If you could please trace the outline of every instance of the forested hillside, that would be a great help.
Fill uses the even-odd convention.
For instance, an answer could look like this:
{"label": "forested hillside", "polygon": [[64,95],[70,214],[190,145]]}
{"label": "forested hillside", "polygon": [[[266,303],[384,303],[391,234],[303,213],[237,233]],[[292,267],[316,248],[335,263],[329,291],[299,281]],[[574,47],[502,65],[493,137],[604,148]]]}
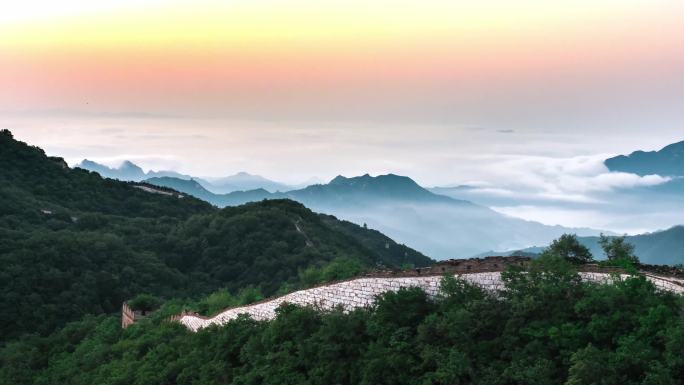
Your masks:
{"label": "forested hillside", "polygon": [[[626,241],[634,246],[635,253],[639,258],[641,263],[659,265],[684,265],[684,226],[676,226],[666,230],[637,235],[625,236]],[[589,249],[596,260],[603,260],[606,258],[600,244],[600,237],[578,237],[578,241]],[[546,247],[542,247],[536,246],[520,250],[498,251],[492,251],[480,254],[475,256],[500,255],[527,255],[535,257],[539,255]],[[615,238],[613,235],[608,238]]]}
{"label": "forested hillside", "polygon": [[293,199],[318,212],[331,214],[354,223],[367,225],[438,260],[467,257],[487,250],[518,249],[531,245],[547,243],[564,233],[576,233],[582,235],[599,235],[599,231],[588,229],[544,225],[540,223],[507,216],[483,206],[433,193],[427,190],[408,177],[391,174],[374,176],[366,175],[349,178],[338,176],[328,183],[312,185],[302,189],[276,193],[270,193],[263,189],[248,191],[237,191],[227,194],[213,194],[206,190],[197,188],[196,183],[175,178],[155,178],[147,181],[152,184],[176,189],[222,207],[269,199]]}
{"label": "forested hillside", "polygon": [[684,326],[681,297],[658,291],[643,277],[634,277],[613,285],[584,284],[569,263],[553,256],[532,263],[528,271],[512,270],[502,275],[508,290],[498,296],[453,278],[442,280],[443,297],[432,300],[419,289],[404,289],[382,295],[373,307],[347,313],[340,311],[323,312],[284,304],[275,320],[267,322],[241,317],[223,326],[210,327],[194,333],[177,323],[165,322],[163,317],[179,307],[170,303],[155,316],[122,330],[116,317],[88,317],[44,338],[26,338],[0,349],[0,383],[22,384],[270,384],[315,385],[342,384],[462,384],[495,385],[561,384],[572,385],[684,385]]}
{"label": "forested hillside", "polygon": [[338,260],[351,261],[362,269],[380,265],[398,267],[405,264],[426,265],[432,263],[429,258],[396,243],[378,233],[314,213],[298,203],[285,200],[262,202],[220,210],[198,199],[146,192],[132,184],[101,178],[98,174],[79,169],[69,169],[62,159],[47,157],[42,150],[14,140],[10,131],[0,131],[0,266],[0,307],[4,312],[0,322],[1,341],[8,341],[24,333],[46,334],[70,321],[86,315],[118,312],[123,301],[143,292],[163,297],[196,297],[224,287],[233,292],[251,285],[268,296],[286,284],[293,286],[300,284],[300,273]]}

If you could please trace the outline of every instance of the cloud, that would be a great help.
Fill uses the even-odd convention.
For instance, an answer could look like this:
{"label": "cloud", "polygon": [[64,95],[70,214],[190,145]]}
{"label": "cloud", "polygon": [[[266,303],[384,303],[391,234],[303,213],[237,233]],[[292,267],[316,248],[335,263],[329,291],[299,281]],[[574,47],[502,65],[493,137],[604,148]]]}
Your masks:
{"label": "cloud", "polygon": [[519,198],[546,200],[544,201],[599,202],[599,197],[594,193],[603,193],[623,189],[646,186],[652,186],[668,182],[670,178],[654,175],[641,176],[634,174],[618,172],[610,172],[603,163],[604,155],[589,156],[581,156],[566,158],[555,158],[539,156],[512,155],[491,158],[484,166],[481,174],[482,180],[469,184],[475,186],[475,190],[483,194],[515,196]]}
{"label": "cloud", "polygon": [[[351,175],[395,173],[409,176],[425,186],[468,185],[483,189],[481,195],[544,201],[597,203],[601,201],[601,193],[618,189],[659,184],[667,180],[657,176],[640,177],[628,174],[610,173],[601,161],[623,150],[617,145],[649,149],[644,143],[651,137],[635,137],[623,133],[619,142],[609,140],[608,133],[591,133],[595,136],[571,132],[562,134],[502,126],[490,126],[467,123],[434,125],[409,123],[398,125],[373,122],[263,122],[204,119],[199,120],[94,118],[9,118],[5,125],[18,128],[15,133],[21,139],[44,148],[50,155],[58,155],[76,163],[86,158],[113,165],[129,159],[148,169],[171,169],[192,175],[219,176],[241,171],[247,171],[294,184],[315,175],[327,180],[339,174]],[[581,155],[605,151],[613,152],[591,156]],[[515,133],[510,135],[497,132],[515,129]],[[659,132],[660,141],[669,140]]]}
{"label": "cloud", "polygon": [[649,207],[645,210],[630,206],[626,210],[624,205],[630,202],[622,200],[616,207],[596,206],[585,208],[572,205],[568,206],[560,205],[528,205],[492,206],[491,208],[503,214],[535,221],[549,225],[560,225],[579,228],[592,228],[610,231],[620,234],[628,234],[632,235],[666,229],[676,225],[680,225],[683,212],[676,204],[662,205],[655,207]]}
{"label": "cloud", "polygon": [[528,219],[549,225],[561,225],[579,228],[584,227],[588,224],[599,225],[600,228],[608,222],[604,214],[597,210],[592,210],[549,206],[520,205],[518,206],[492,206],[491,208],[496,211],[510,216]]}
{"label": "cloud", "polygon": [[618,172],[608,172],[589,177],[583,176],[579,177],[571,176],[564,178],[565,188],[572,191],[588,192],[597,191],[612,191],[616,189],[658,185],[667,182],[670,178],[657,175],[640,176],[635,174]]}
{"label": "cloud", "polygon": [[503,188],[483,187],[477,187],[472,190],[479,192],[477,193],[481,193],[486,194],[497,196],[507,197],[511,197],[516,195],[516,192],[508,189]]}
{"label": "cloud", "polygon": [[476,174],[478,179],[463,178],[462,188],[441,191],[458,199],[466,199],[489,207],[504,214],[552,225],[561,225],[575,227],[587,227],[622,233],[634,234],[666,228],[682,223],[681,198],[669,197],[667,201],[644,202],[642,196],[632,189],[658,185],[668,182],[670,178],[657,175],[642,176],[620,172],[610,172],[602,162],[610,155],[606,154],[587,156],[553,157],[540,155],[508,154],[504,155],[485,155],[462,159],[461,163],[472,166],[461,168],[470,175]]}

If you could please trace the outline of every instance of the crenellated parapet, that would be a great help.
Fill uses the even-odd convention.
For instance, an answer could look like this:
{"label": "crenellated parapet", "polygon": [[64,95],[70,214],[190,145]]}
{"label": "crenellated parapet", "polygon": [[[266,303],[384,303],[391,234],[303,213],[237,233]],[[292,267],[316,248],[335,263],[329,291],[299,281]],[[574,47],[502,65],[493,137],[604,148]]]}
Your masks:
{"label": "crenellated parapet", "polygon": [[135,314],[134,312],[126,302],[125,301],[122,305],[122,309],[121,324],[122,328],[125,328],[135,323]]}
{"label": "crenellated parapet", "polygon": [[[215,324],[224,324],[236,318],[241,314],[246,314],[256,320],[269,320],[275,317],[275,311],[282,303],[290,303],[303,306],[314,306],[322,310],[330,310],[341,307],[346,310],[362,307],[370,306],[378,295],[390,291],[396,291],[401,288],[416,287],[420,288],[433,297],[439,294],[441,278],[445,275],[451,275],[495,293],[505,287],[500,275],[511,263],[524,267],[530,259],[520,257],[511,259],[500,257],[492,257],[484,259],[456,260],[424,269],[415,269],[404,271],[387,271],[298,291],[282,296],[265,300],[257,303],[227,309],[211,317],[204,317],[194,313],[183,313],[174,319],[194,331]],[[608,284],[617,279],[624,279],[630,276],[618,269],[601,267],[597,265],[584,265],[580,270],[579,274],[584,281]],[[684,280],[672,277],[666,277],[644,272],[643,275],[659,289],[684,295]]]}
{"label": "crenellated parapet", "polygon": [[[140,320],[150,315],[153,311],[133,310],[125,301],[122,305],[121,320],[121,324],[122,328],[126,328],[131,325]],[[176,320],[180,320],[180,315],[178,315]]]}

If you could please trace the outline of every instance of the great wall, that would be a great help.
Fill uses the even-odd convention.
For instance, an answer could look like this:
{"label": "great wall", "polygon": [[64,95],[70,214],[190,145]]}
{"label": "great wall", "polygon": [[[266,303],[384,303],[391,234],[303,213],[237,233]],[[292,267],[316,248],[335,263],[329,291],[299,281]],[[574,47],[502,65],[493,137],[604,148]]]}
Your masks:
{"label": "great wall", "polygon": [[[388,291],[395,291],[401,288],[418,287],[424,290],[431,297],[438,295],[440,288],[440,281],[445,274],[452,275],[492,292],[504,289],[501,273],[508,267],[514,265],[524,267],[531,261],[527,257],[488,257],[481,259],[455,260],[440,262],[431,267],[399,271],[380,271],[364,276],[298,291],[278,297],[268,299],[252,304],[227,309],[211,317],[206,317],[190,312],[184,312],[171,318],[178,322],[195,331],[213,324],[224,324],[242,314],[246,314],[257,320],[269,320],[275,317],[275,311],[282,303],[290,303],[303,306],[315,306],[323,311],[341,307],[346,310],[371,305],[378,295]],[[684,277],[675,269],[642,265],[641,274],[659,289],[684,295]],[[621,269],[601,267],[592,263],[579,267],[579,274],[583,280],[590,282],[609,283],[616,279],[623,279],[629,276]],[[122,315],[122,326],[126,327],[136,321],[134,312],[124,304]]]}

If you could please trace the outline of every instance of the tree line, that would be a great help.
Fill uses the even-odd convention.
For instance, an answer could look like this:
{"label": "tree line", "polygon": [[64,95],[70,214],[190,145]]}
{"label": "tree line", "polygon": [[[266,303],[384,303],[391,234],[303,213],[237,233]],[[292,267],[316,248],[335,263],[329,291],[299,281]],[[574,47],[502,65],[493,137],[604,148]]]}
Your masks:
{"label": "tree line", "polygon": [[[220,210],[195,198],[170,196],[145,192],[128,183],[102,178],[97,174],[85,170],[68,168],[62,159],[47,157],[41,149],[15,140],[9,131],[0,129],[0,290],[0,345],[29,332],[45,335],[87,314],[110,314],[119,312],[122,302],[144,293],[163,298],[201,298],[223,287],[233,296],[250,285],[269,297],[285,286],[292,288],[331,276],[339,276],[378,266],[398,267],[404,264],[428,265],[433,261],[414,250],[395,243],[380,233],[328,216],[317,214],[298,203],[286,200],[265,201]],[[321,270],[334,260],[339,266],[329,273]]]}
{"label": "tree line", "polygon": [[256,321],[244,315],[224,325],[208,327],[194,334],[181,325],[163,320],[184,305],[176,300],[166,303],[153,317],[122,330],[116,317],[88,316],[46,337],[25,337],[0,349],[0,382],[18,384],[418,384],[568,384],[684,384],[684,303],[681,296],[659,291],[643,277],[636,275],[609,285],[582,282],[573,263],[556,255],[543,255],[524,271],[514,267],[502,274],[506,289],[497,296],[450,276],[441,280],[442,296],[431,299],[417,287],[382,294],[372,307],[346,312],[339,310],[323,312],[312,307],[280,306],[273,321]]}

